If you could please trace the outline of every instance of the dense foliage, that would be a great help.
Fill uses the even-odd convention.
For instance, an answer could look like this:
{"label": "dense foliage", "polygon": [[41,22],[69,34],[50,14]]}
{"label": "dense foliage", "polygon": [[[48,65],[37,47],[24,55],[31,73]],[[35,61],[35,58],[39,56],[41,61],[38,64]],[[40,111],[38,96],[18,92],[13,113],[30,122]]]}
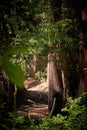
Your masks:
{"label": "dense foliage", "polygon": [[[0,26],[1,31],[0,32],[1,37],[0,42],[0,49],[1,51],[0,56],[1,62],[0,64],[6,72],[9,77],[11,72],[11,76],[10,78],[11,82],[12,82],[18,86],[21,86],[17,79],[21,79],[20,80],[22,84],[24,80],[24,76],[23,73],[21,69],[18,70],[18,65],[22,65],[21,66],[24,71],[26,76],[26,71],[30,72],[31,68],[32,60],[34,55],[39,56],[42,60],[42,56],[47,57],[48,54],[53,52],[60,52],[62,59],[60,60],[64,63],[62,63],[63,70],[65,67],[66,57],[69,53],[73,55],[71,56],[74,57],[73,62],[69,64],[75,67],[75,65],[77,61],[77,55],[78,47],[77,42],[78,40],[75,33],[75,22],[73,22],[77,19],[71,19],[73,18],[67,16],[70,10],[67,10],[69,5],[68,6],[69,3],[63,1],[62,6],[62,19],[57,22],[53,22],[53,15],[51,10],[50,9],[50,3],[49,1],[41,0],[40,1],[36,0],[13,0],[8,2],[5,0],[6,1],[1,1],[1,4],[0,9],[2,13],[0,15],[1,19]],[[9,64],[9,69],[7,69],[5,63],[4,65],[3,61],[8,62],[7,64]],[[21,71],[21,77],[17,76],[19,71]],[[16,68],[10,63],[15,63]],[[44,70],[46,68],[46,62]],[[15,78],[14,80],[14,76],[15,74]]]}
{"label": "dense foliage", "polygon": [[[39,33],[38,26],[41,20],[41,16],[40,15],[43,11],[44,5],[42,9],[40,6],[45,2],[43,0],[41,1],[31,0],[27,1],[21,0],[10,0],[7,2],[6,0],[4,1],[0,1],[0,12],[1,10],[0,19],[1,19],[0,24],[0,64],[1,68],[5,70],[11,82],[17,85],[18,86],[22,86],[24,81],[24,74],[19,65],[24,69],[26,65],[23,63],[27,62],[23,58],[27,56],[25,55],[29,55],[27,59],[31,62],[31,58],[32,58],[34,54],[39,53],[40,49],[38,48],[42,48],[40,45],[40,38]],[[19,71],[21,74],[21,76],[19,76]],[[18,80],[18,79],[20,79],[20,84]],[[12,64],[15,63],[15,65]],[[25,68],[24,72],[26,70]],[[9,67],[6,66],[8,65]]]}

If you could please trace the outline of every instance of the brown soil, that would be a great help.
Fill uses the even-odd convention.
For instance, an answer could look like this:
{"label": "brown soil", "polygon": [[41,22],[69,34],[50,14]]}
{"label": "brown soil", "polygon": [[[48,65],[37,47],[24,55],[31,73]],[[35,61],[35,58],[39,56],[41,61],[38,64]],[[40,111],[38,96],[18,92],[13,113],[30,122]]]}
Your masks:
{"label": "brown soil", "polygon": [[17,110],[17,114],[27,115],[28,116],[32,118],[38,119],[39,118],[47,117],[48,115],[48,87],[46,81],[45,83],[41,83],[41,84],[37,81],[31,78],[28,78],[24,83],[24,85],[25,89],[20,92],[19,90],[19,93],[21,93],[17,95],[20,95],[19,99],[18,103],[19,101],[19,106]]}

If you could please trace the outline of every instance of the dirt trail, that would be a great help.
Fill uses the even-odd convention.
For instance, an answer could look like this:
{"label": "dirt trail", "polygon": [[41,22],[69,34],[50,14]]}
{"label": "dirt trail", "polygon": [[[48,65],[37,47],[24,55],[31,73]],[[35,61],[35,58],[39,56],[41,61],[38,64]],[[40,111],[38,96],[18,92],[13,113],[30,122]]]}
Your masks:
{"label": "dirt trail", "polygon": [[48,115],[48,87],[46,81],[45,83],[41,83],[41,84],[37,81],[30,78],[28,79],[24,82],[24,84],[25,90],[20,93],[20,97],[23,97],[23,99],[20,98],[19,100],[21,103],[21,107],[19,108],[18,109],[17,113],[19,114],[26,115],[30,116],[32,118],[36,118],[36,119],[44,117],[47,117]]}

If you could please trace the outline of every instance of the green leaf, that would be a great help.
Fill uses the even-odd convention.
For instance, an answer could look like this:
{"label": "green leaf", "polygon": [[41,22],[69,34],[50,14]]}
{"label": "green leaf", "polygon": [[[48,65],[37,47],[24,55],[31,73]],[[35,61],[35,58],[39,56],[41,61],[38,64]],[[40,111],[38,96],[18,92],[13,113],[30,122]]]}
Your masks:
{"label": "green leaf", "polygon": [[9,57],[9,55],[18,54],[22,54],[20,53],[24,54],[28,54],[29,52],[28,46],[20,46],[14,45],[16,46],[10,46],[6,49],[5,47],[6,53]]}
{"label": "green leaf", "polygon": [[23,87],[24,79],[25,81],[24,74],[21,67],[18,65],[14,64],[8,60],[7,59],[3,59],[2,62],[2,67],[5,71],[8,76],[10,81],[14,84],[21,88]]}

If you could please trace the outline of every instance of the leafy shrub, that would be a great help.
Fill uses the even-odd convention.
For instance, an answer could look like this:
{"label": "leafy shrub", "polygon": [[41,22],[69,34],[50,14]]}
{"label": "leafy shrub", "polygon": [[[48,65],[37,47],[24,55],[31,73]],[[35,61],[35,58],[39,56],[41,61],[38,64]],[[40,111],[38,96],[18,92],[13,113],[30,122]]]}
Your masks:
{"label": "leafy shrub", "polygon": [[68,109],[67,107],[61,111],[66,111],[70,114],[67,116],[66,125],[65,123],[65,128],[71,130],[86,130],[87,128],[87,108],[85,100],[86,101],[85,99],[87,98],[87,94],[82,94],[84,95],[80,95],[82,96],[78,98],[73,100],[72,98],[68,98],[70,99],[68,100],[70,104],[70,106]]}
{"label": "leafy shrub", "polygon": [[51,117],[53,118],[43,119],[43,123],[42,125],[44,130],[86,130],[87,128],[87,104],[86,106],[87,102],[87,94],[82,94],[79,98],[75,99],[69,98],[68,100],[69,104],[70,105],[62,109],[62,114],[58,114],[58,115],[54,117],[55,116]]}
{"label": "leafy shrub", "polygon": [[29,130],[27,129],[32,130],[39,130],[39,125],[36,125],[34,120],[31,120],[33,119],[26,117],[28,116],[19,115],[13,114],[15,113],[7,112],[6,109],[5,104],[1,104],[0,107],[0,129],[3,130]]}

